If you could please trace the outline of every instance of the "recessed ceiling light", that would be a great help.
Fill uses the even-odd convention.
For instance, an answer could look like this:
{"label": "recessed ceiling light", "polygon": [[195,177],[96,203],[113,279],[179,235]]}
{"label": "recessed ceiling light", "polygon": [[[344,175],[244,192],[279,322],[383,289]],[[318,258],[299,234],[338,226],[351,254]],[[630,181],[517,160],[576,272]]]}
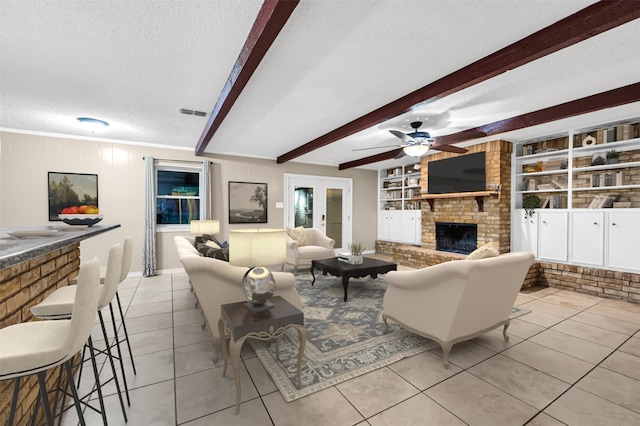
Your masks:
{"label": "recessed ceiling light", "polygon": [[83,117],[76,118],[81,125],[92,133],[94,133],[103,129],[110,124],[105,121],[93,118]]}

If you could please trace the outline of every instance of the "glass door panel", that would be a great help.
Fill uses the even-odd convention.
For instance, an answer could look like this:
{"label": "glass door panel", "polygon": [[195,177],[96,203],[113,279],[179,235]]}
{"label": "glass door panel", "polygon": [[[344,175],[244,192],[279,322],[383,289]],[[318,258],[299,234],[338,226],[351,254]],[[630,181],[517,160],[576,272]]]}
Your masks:
{"label": "glass door panel", "polygon": [[313,203],[314,187],[296,187],[294,191],[294,227],[302,226],[306,228],[310,228],[313,227],[313,221],[314,217],[313,210]]}
{"label": "glass door panel", "polygon": [[335,248],[343,248],[343,190],[340,188],[326,188],[326,232],[327,236],[335,240]]}

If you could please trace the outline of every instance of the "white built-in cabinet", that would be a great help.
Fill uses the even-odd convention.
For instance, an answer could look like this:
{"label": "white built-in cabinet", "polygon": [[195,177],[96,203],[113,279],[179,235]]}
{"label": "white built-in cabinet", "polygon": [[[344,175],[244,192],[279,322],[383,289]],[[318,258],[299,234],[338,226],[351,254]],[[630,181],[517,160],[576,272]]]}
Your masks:
{"label": "white built-in cabinet", "polygon": [[585,210],[571,212],[571,221],[570,238],[572,250],[571,253],[571,262],[576,264],[597,265],[603,265],[604,259],[605,237],[605,224],[604,219],[605,215],[602,210],[590,209]]}
{"label": "white built-in cabinet", "polygon": [[511,251],[525,251],[537,254],[538,238],[538,215],[534,215],[528,216],[523,209],[518,209],[513,216],[512,221],[513,236],[511,244]]}
{"label": "white built-in cabinet", "polygon": [[640,243],[640,209],[634,211],[612,211],[606,212],[605,253],[605,265],[614,269],[629,270],[640,271],[640,251],[638,247]]}
{"label": "white built-in cabinet", "polygon": [[[512,159],[512,218],[511,251],[529,251],[535,254],[537,259],[623,271],[640,272],[640,118],[604,124],[584,129],[571,130],[563,133],[515,144]],[[526,216],[523,203],[528,196],[538,196],[541,204],[532,215]],[[617,151],[618,157],[609,159],[611,151]],[[605,200],[610,195],[617,195],[617,200]]]}
{"label": "white built-in cabinet", "polygon": [[400,242],[417,245],[421,244],[421,218],[420,201],[413,198],[419,197],[421,192],[420,182],[421,178],[420,165],[416,163],[389,169],[380,169],[379,180],[379,196],[378,239],[388,241]]}
{"label": "white built-in cabinet", "polygon": [[568,243],[567,239],[568,231],[567,227],[568,223],[568,215],[567,211],[548,211],[540,210],[538,213],[538,258],[542,260],[565,262],[568,260]]}

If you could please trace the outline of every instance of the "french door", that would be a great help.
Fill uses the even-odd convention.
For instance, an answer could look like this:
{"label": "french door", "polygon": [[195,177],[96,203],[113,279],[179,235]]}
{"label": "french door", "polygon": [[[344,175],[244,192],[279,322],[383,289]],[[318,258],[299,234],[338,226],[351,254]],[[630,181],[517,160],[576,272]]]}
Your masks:
{"label": "french door", "polygon": [[334,178],[330,177],[290,174],[285,174],[285,226],[290,228],[300,226],[307,228],[315,227],[334,240],[336,252],[346,251],[352,239],[352,197],[351,190],[353,181],[349,178]]}

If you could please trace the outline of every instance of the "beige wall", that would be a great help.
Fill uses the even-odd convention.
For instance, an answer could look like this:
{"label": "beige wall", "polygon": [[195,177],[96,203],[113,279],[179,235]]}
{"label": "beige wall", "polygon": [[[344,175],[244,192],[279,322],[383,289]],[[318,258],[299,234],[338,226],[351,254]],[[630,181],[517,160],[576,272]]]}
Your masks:
{"label": "beige wall", "polygon": [[[144,194],[144,156],[149,155],[161,159],[190,160],[202,161],[203,157],[195,157],[192,150],[182,150],[7,132],[1,132],[0,137],[0,226],[25,225],[56,225],[60,222],[48,222],[47,175],[48,171],[98,174],[99,206],[104,216],[103,223],[120,223],[121,228],[81,242],[82,261],[98,255],[104,267],[109,246],[124,239],[125,235],[133,235],[135,241],[131,272],[142,271],[143,204]],[[284,202],[284,173],[291,173],[324,176],[347,177],[353,179],[353,240],[363,242],[366,247],[375,247],[377,224],[377,202],[377,175],[375,171],[355,169],[340,171],[335,167],[316,166],[292,162],[279,165],[275,161],[226,156],[207,156],[212,163],[212,217],[221,221],[220,238],[226,239],[230,228],[246,226],[228,224],[228,181],[266,182],[268,186],[268,227],[280,228],[284,227],[284,210],[275,208],[276,202]],[[158,265],[160,270],[180,267],[173,245],[173,237],[176,233],[158,234]]]}

